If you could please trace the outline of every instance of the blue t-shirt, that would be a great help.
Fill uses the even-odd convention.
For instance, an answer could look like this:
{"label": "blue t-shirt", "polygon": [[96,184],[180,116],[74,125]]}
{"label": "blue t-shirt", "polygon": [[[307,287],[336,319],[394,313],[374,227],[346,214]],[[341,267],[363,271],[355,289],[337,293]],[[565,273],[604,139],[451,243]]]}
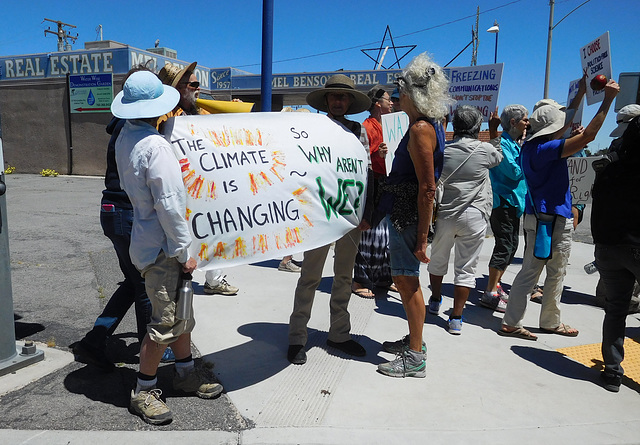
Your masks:
{"label": "blue t-shirt", "polygon": [[568,168],[566,158],[561,157],[564,145],[564,139],[548,141],[542,137],[525,142],[521,152],[521,160],[522,168],[528,187],[525,213],[530,214],[535,214],[531,201],[535,202],[536,208],[539,213],[554,214],[568,218],[572,218],[571,204],[572,200],[571,195]]}

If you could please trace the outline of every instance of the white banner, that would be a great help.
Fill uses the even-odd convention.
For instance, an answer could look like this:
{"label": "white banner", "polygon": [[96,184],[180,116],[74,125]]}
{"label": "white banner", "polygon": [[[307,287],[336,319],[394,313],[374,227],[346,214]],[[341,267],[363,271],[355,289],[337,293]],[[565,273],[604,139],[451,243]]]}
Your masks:
{"label": "white banner", "polygon": [[491,112],[496,109],[498,98],[503,68],[503,63],[498,64],[466,67],[446,68],[442,69],[450,80],[450,86],[449,90],[450,96],[458,102],[450,107],[449,122],[451,122],[454,110],[460,105],[470,105],[479,109],[483,116],[483,120],[488,122]]}
{"label": "white banner", "polygon": [[385,164],[388,176],[391,170],[395,152],[399,144],[409,127],[409,118],[407,114],[401,111],[399,112],[389,113],[382,116],[382,124],[383,140],[387,145],[388,151],[385,160]]}
{"label": "white banner", "polygon": [[272,259],[326,245],[359,225],[364,208],[366,193],[368,155],[359,140],[350,131],[323,115],[300,113],[242,113],[176,117],[167,122],[165,129],[180,163],[187,194],[187,217],[193,239],[190,251],[192,257],[198,259],[200,269],[214,269]]}
{"label": "white banner", "polygon": [[600,102],[604,99],[604,90],[594,91],[590,86],[591,80],[597,75],[602,74],[606,76],[607,80],[611,78],[612,74],[611,57],[609,37],[609,33],[607,30],[603,35],[584,46],[580,50],[580,54],[583,71],[587,71],[587,104],[590,105]]}

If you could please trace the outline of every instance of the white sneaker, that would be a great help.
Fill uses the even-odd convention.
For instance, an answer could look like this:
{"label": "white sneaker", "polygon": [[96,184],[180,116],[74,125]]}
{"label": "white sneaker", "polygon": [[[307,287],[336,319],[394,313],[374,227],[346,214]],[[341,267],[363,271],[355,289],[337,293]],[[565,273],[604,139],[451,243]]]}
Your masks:
{"label": "white sneaker", "polygon": [[300,267],[295,264],[294,264],[292,260],[290,260],[285,263],[281,262],[280,261],[278,268],[279,271],[284,271],[298,273],[301,271],[301,267]]}
{"label": "white sneaker", "polygon": [[240,288],[230,285],[226,280],[226,275],[218,284],[212,285],[207,282],[204,283],[203,289],[206,294],[213,294],[232,295],[236,295]]}

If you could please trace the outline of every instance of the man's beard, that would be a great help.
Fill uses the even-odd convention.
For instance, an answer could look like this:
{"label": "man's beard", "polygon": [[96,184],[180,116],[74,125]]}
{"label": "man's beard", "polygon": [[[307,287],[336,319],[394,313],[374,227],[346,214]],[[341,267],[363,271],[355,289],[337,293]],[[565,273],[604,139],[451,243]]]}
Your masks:
{"label": "man's beard", "polygon": [[183,102],[184,106],[182,107],[184,112],[187,114],[198,114],[198,109],[196,103],[197,96],[196,95],[196,91],[186,91],[183,97]]}

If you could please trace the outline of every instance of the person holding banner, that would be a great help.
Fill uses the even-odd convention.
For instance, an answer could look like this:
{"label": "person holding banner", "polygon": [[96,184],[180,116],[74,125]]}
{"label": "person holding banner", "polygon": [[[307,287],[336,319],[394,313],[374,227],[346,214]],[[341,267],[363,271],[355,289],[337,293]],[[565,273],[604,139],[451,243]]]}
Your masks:
{"label": "person holding banner", "polygon": [[522,268],[514,280],[502,325],[498,331],[498,335],[534,340],[538,337],[523,327],[522,322],[528,302],[527,295],[537,282],[543,268],[547,268],[539,324],[540,329],[544,332],[572,337],[578,336],[579,331],[561,322],[560,300],[563,288],[563,281],[571,249],[571,233],[573,228],[572,199],[566,158],[577,152],[594,140],[604,121],[610,107],[619,90],[619,85],[611,79],[605,88],[604,99],[597,113],[583,132],[567,139],[563,139],[565,128],[565,113],[554,105],[544,105],[536,109],[530,117],[531,133],[527,137],[521,151],[521,164],[528,189],[525,205],[524,229],[526,241]]}
{"label": "person holding banner", "polygon": [[421,263],[428,263],[427,249],[429,228],[432,216],[436,185],[443,167],[445,136],[441,122],[451,102],[448,92],[449,82],[442,69],[424,52],[410,62],[397,79],[402,110],[409,116],[410,126],[397,149],[391,170],[378,209],[386,214],[390,237],[391,273],[398,288],[407,317],[409,328],[409,335],[397,341],[383,343],[384,350],[398,355],[396,359],[378,366],[378,372],[391,377],[426,377],[426,347],[422,338],[426,309],[419,278]]}
{"label": "person holding banner", "polygon": [[[363,219],[359,226],[336,241],[334,249],[334,275],[330,300],[330,324],[327,345],[353,356],[366,356],[366,350],[350,336],[350,315],[347,309],[350,298],[354,265],[361,231],[370,228],[368,221],[371,217],[372,209],[371,199],[367,198]],[[299,365],[306,363],[307,358],[305,348],[308,336],[307,327],[311,312],[316,290],[321,281],[324,264],[331,245],[327,245],[304,252],[301,274],[295,292],[294,305],[289,324],[289,345],[286,358],[292,363]],[[319,111],[327,112],[327,116],[359,138],[369,157],[369,146],[366,132],[360,123],[346,119],[346,115],[361,113],[369,108],[372,102],[367,95],[357,90],[353,79],[341,74],[337,74],[329,78],[323,87],[308,94],[306,99],[308,104]],[[367,189],[368,198],[373,188],[370,180]]]}
{"label": "person holding banner", "polygon": [[[388,233],[386,223],[383,219],[374,227],[362,233],[354,268],[354,277],[351,290],[357,295],[364,298],[375,298],[373,290],[375,286],[398,292],[392,280],[389,262]],[[372,103],[369,109],[370,115],[362,124],[368,135],[372,167],[376,187],[386,176],[385,158],[388,150],[382,134],[382,115],[392,112],[392,106],[389,95],[379,84],[370,89],[367,94],[370,98]]]}
{"label": "person holding banner", "polygon": [[122,187],[131,201],[134,211],[134,219],[130,248],[131,260],[145,280],[145,288],[152,305],[152,315],[140,351],[140,363],[136,387],[131,393],[129,410],[151,424],[163,424],[172,421],[171,409],[160,399],[161,392],[157,387],[157,369],[167,345],[171,344],[176,358],[173,382],[174,389],[209,399],[220,394],[224,388],[196,370],[191,351],[191,333],[195,325],[193,315],[178,320],[176,312],[180,275],[193,273],[197,266],[197,261],[189,255],[188,249],[192,241],[186,218],[186,194],[180,167],[170,144],[156,129],[157,118],[172,110],[181,96],[173,87],[163,85],[156,75],[147,71],[138,71],[129,77],[111,105],[111,111],[115,117],[127,120],[116,143],[115,156]]}
{"label": "person holding banner", "polygon": [[[158,75],[163,84],[172,86],[177,89],[180,94],[180,101],[172,111],[163,116],[158,119],[158,128],[161,132],[161,127],[168,118],[176,116],[210,114],[207,110],[199,107],[196,102],[199,96],[200,89],[198,80],[194,72],[197,62],[193,62],[187,66],[182,68],[172,64],[166,64],[160,71]],[[219,294],[229,296],[238,294],[239,288],[228,283],[222,269],[216,269],[214,270],[207,270],[205,274],[205,283],[203,287],[203,291],[208,294]]]}

